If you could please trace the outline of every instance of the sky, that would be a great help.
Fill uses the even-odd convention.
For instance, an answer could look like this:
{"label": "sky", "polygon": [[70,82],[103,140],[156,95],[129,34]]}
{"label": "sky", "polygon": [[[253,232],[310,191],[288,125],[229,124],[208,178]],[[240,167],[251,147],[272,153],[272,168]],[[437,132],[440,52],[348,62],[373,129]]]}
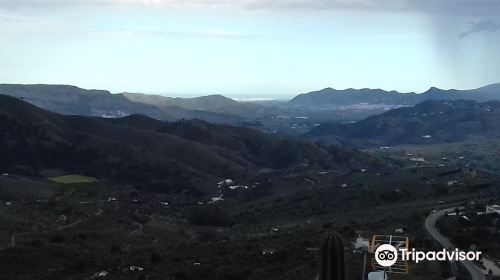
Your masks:
{"label": "sky", "polygon": [[390,90],[423,92],[431,87],[466,89],[500,82],[500,1],[496,0],[181,0],[0,0],[0,83],[20,83],[69,84],[90,89],[105,89],[115,92],[133,92],[152,93],[173,96],[194,96],[210,94],[222,94],[235,98],[288,98],[298,94],[330,87],[338,89],[353,88],[379,88]]}

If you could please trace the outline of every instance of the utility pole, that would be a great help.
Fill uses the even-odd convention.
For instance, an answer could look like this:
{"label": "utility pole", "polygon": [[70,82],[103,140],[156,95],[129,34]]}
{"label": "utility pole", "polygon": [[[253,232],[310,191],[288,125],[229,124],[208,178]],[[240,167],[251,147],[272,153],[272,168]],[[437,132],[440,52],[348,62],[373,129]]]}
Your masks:
{"label": "utility pole", "polygon": [[364,251],[363,267],[363,269],[362,280],[365,280],[366,270],[366,263],[367,251]]}

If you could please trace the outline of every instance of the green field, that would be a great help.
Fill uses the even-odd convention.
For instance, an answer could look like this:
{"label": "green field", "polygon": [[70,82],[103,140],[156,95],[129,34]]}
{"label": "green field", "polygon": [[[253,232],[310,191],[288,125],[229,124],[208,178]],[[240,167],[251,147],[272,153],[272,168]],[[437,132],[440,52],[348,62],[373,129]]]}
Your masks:
{"label": "green field", "polygon": [[98,182],[96,178],[86,176],[78,175],[72,174],[74,175],[66,175],[52,178],[48,178],[51,180],[57,183],[66,184],[76,184],[89,183],[93,183]]}

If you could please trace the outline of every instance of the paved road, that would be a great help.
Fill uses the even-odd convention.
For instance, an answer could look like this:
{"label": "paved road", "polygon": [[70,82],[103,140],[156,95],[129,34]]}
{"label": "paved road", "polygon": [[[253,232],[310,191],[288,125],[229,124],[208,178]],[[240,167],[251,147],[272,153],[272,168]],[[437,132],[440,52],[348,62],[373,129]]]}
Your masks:
{"label": "paved road", "polygon": [[[447,212],[454,211],[455,208],[447,208],[449,209],[444,209],[431,214],[426,218],[425,223],[425,228],[430,235],[442,246],[447,249],[452,248],[454,251],[455,246],[445,237],[439,233],[435,226],[438,219],[446,214]],[[486,280],[485,276],[482,271],[482,270],[477,267],[470,261],[461,261],[461,263],[468,271],[472,277],[473,280]]]}
{"label": "paved road", "polygon": [[500,269],[495,263],[495,262],[486,258],[483,258],[483,264],[486,268],[486,272],[489,270],[487,269],[491,269],[492,273],[492,275],[496,276],[500,276]]}

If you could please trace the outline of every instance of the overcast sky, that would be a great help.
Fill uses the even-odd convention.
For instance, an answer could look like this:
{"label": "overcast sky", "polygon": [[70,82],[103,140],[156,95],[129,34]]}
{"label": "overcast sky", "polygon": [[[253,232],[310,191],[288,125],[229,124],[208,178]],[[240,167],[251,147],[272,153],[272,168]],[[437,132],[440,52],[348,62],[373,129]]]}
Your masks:
{"label": "overcast sky", "polygon": [[380,88],[391,90],[423,92],[431,86],[446,88],[472,88],[500,81],[500,1],[493,0],[189,0],[0,0],[0,83],[34,83],[71,84],[86,88],[108,89],[114,92],[140,92],[182,96],[220,93],[233,97],[289,97],[301,93],[328,87],[339,88]]}

